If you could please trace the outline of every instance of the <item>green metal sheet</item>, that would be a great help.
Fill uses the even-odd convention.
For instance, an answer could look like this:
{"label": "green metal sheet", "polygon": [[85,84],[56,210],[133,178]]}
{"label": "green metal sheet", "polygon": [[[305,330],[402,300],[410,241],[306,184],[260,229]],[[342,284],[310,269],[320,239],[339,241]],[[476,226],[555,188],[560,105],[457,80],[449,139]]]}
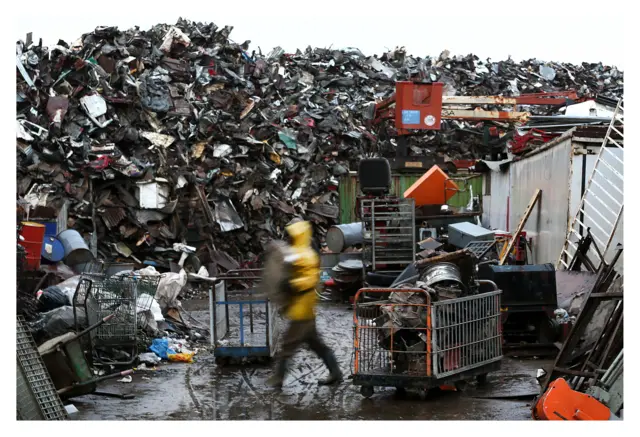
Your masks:
{"label": "green metal sheet", "polygon": [[[339,183],[339,190],[340,208],[339,219],[341,224],[356,222],[356,198],[360,189],[356,171],[342,177]],[[475,175],[463,174],[450,176],[453,178],[465,178],[467,182],[463,183],[456,181],[461,187],[467,191],[457,193],[449,199],[448,204],[454,207],[461,207],[466,206],[469,202],[471,194],[468,189],[471,185],[474,196],[481,196],[482,192],[483,179],[483,175],[479,174]],[[398,197],[403,197],[403,193],[416,181],[423,175],[417,174],[405,174],[407,175],[392,174],[391,194]]]}

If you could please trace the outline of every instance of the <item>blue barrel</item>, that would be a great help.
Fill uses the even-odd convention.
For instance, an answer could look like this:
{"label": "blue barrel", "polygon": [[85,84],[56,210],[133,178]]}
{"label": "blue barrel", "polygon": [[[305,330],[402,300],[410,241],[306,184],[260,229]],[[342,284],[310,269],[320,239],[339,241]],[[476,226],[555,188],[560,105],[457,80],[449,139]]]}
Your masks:
{"label": "blue barrel", "polygon": [[87,263],[93,260],[94,258],[86,243],[80,234],[75,230],[69,229],[60,233],[57,237],[64,246],[64,254],[65,264],[69,266],[74,266],[80,264]]}
{"label": "blue barrel", "polygon": [[49,235],[45,235],[42,247],[41,254],[41,258],[51,263],[56,263],[62,261],[64,258],[65,252],[63,244],[56,238]]}
{"label": "blue barrel", "polygon": [[51,236],[55,237],[58,233],[58,231],[57,233],[58,225],[57,221],[53,221],[34,219],[36,220],[30,220],[37,223],[39,223],[45,226],[45,236]]}

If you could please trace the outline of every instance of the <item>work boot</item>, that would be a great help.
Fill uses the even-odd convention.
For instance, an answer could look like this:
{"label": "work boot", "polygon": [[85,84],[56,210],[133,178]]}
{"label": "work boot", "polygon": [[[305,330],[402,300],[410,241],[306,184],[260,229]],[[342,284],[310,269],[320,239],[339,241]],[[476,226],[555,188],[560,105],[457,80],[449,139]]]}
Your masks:
{"label": "work boot", "polygon": [[339,370],[330,373],[329,377],[325,379],[321,380],[318,381],[318,385],[323,386],[331,385],[337,383],[342,382],[343,378],[342,372]]}

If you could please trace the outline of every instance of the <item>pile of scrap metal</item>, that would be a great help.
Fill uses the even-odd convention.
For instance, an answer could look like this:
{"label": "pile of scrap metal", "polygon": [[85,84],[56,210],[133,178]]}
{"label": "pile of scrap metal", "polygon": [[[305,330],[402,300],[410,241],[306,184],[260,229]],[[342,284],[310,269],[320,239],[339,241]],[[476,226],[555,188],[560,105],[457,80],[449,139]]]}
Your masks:
{"label": "pile of scrap metal", "polygon": [[[315,223],[315,233],[320,236],[335,222],[337,211],[336,178],[349,172],[365,154],[392,157],[395,147],[383,128],[366,127],[372,102],[383,100],[395,92],[395,82],[427,79],[441,83],[445,101],[463,96],[514,96],[521,103],[539,93],[564,93],[574,88],[579,98],[620,97],[624,74],[614,67],[591,64],[575,65],[528,60],[522,62],[481,60],[474,55],[418,58],[399,48],[377,57],[364,55],[358,50],[307,49],[288,54],[278,46],[268,54],[249,50],[249,41],[239,44],[228,39],[233,27],[179,20],[174,26],[159,24],[147,30],[100,27],[71,44],[61,41],[49,49],[33,39],[31,34],[17,44],[16,71],[17,192],[31,204],[31,218],[57,221],[80,232],[100,258],[111,261],[120,258],[170,270],[182,254],[172,249],[175,242],[196,247],[196,255],[215,275],[215,268],[256,258],[271,239],[281,237],[284,225],[294,216],[301,215]],[[411,155],[441,159],[473,159],[482,157],[494,147],[483,142],[484,124],[474,119],[468,122],[446,118],[441,128],[408,139]],[[531,106],[531,114],[557,113],[567,100],[556,106]],[[497,100],[481,107],[492,109]]]}
{"label": "pile of scrap metal", "polygon": [[623,277],[614,269],[623,249],[620,244],[613,259],[608,263],[602,262],[600,266],[593,286],[586,295],[580,312],[570,333],[557,356],[553,365],[548,372],[542,371],[541,380],[542,394],[533,407],[533,418],[541,420],[611,420],[623,417],[623,364],[624,360],[623,337]]}

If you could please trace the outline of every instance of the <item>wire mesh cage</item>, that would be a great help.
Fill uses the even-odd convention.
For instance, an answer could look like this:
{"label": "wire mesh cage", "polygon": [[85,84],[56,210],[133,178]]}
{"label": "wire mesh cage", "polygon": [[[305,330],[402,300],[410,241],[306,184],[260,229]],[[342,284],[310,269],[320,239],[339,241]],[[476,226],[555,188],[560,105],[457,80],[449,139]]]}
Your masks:
{"label": "wire mesh cage", "polygon": [[[143,276],[128,272],[109,276],[99,273],[84,273],[74,296],[74,301],[84,306],[87,316],[88,325],[91,325],[114,313],[115,317],[91,332],[89,338],[95,353],[98,348],[109,348],[120,347],[130,349],[130,359],[119,364],[130,364],[135,358],[137,351],[138,329],[146,326],[146,318],[145,313],[151,309],[160,276]],[[102,364],[106,362],[97,353],[97,358]]]}
{"label": "wire mesh cage", "polygon": [[16,346],[17,368],[17,419],[22,420],[67,420],[67,414],[33,339],[22,316],[17,316],[17,339]]}

